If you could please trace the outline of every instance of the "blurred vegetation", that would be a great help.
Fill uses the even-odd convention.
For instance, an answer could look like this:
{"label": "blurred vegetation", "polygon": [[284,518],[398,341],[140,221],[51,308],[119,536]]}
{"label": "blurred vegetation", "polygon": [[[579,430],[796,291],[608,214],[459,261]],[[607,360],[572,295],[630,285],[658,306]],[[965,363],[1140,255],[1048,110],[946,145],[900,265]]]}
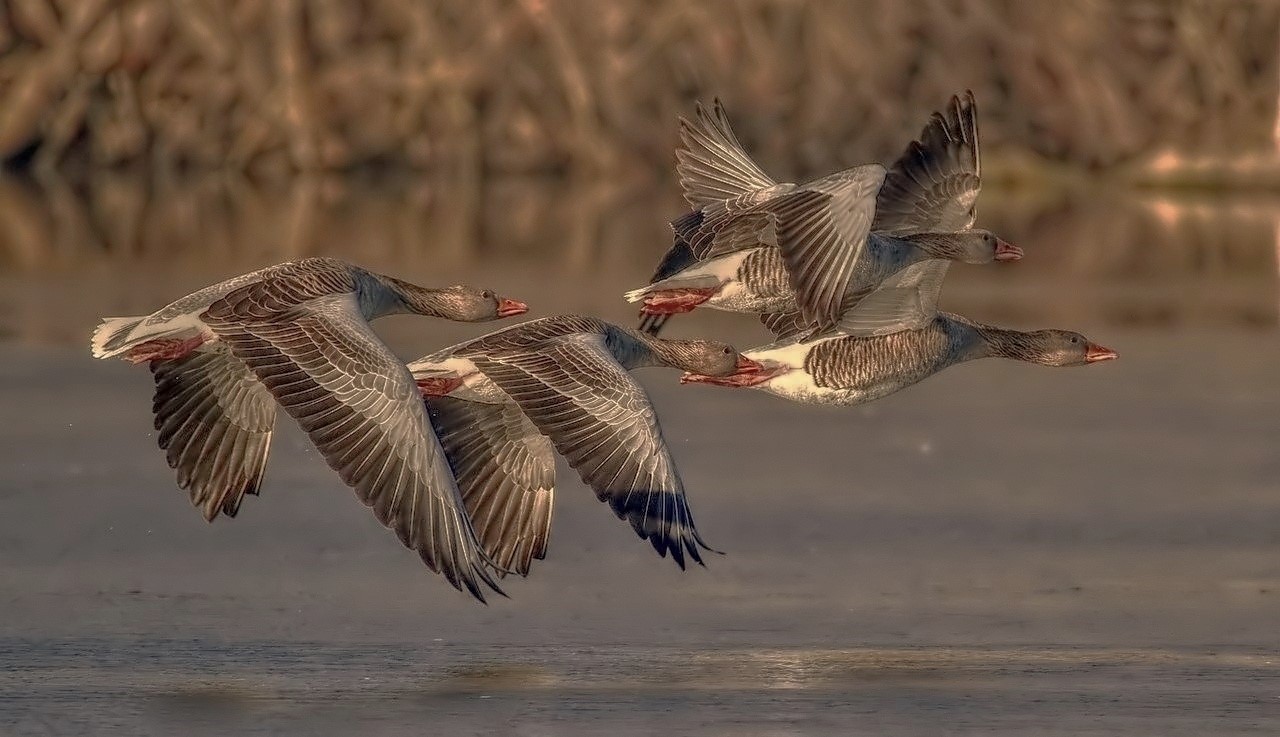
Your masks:
{"label": "blurred vegetation", "polygon": [[971,86],[979,97],[985,141],[992,150],[1075,167],[1104,168],[1169,152],[1217,156],[1272,150],[1276,118],[1280,4],[1269,0],[1064,0],[1052,3],[1015,0],[741,0],[617,0],[85,0],[7,0],[0,12],[0,156],[14,165],[42,168],[145,165],[179,169],[230,168],[253,172],[339,170],[385,163],[477,176],[507,172],[668,173],[677,115],[689,113],[695,99],[723,98],[743,140],[769,165],[795,177],[870,158],[888,159],[950,93]]}

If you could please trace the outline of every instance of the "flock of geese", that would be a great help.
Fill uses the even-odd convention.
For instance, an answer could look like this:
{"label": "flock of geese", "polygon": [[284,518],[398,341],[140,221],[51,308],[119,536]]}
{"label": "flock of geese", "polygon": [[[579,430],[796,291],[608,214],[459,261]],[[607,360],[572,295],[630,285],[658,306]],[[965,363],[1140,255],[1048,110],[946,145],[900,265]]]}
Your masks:
{"label": "flock of geese", "polygon": [[[682,568],[709,549],[695,527],[680,478],[647,395],[628,372],[653,365],[681,369],[681,382],[757,389],[799,402],[852,405],[883,397],[963,361],[996,356],[1052,366],[1074,366],[1116,358],[1116,353],[1065,330],[1014,331],[937,311],[938,294],[950,261],[980,264],[1020,259],[1022,250],[973,225],[981,177],[975,101],[968,91],[935,115],[890,169],[870,163],[802,184],[776,183],[755,164],[737,140],[719,103],[682,122],[676,169],[691,211],[673,222],[674,241],[648,285],[625,295],[642,306],[639,330],[587,316],[554,316],[521,323],[403,364],[370,329],[369,321],[395,312],[477,323],[524,314],[525,303],[473,287],[425,288],[332,258],[310,258],[269,267],[204,288],[147,316],[105,319],[92,336],[93,356],[149,364],[155,383],[153,408],[158,441],[181,486],[207,520],[236,515],[245,496],[260,493],[278,407],[296,420],[329,464],[367,507],[433,570],[481,601],[506,573],[528,574],[532,560],[546,556],[555,486],[554,453],[562,455],[587,485],[663,557],[669,555]],[[657,338],[669,317],[700,307],[757,314],[777,341],[743,352],[724,342]]]}

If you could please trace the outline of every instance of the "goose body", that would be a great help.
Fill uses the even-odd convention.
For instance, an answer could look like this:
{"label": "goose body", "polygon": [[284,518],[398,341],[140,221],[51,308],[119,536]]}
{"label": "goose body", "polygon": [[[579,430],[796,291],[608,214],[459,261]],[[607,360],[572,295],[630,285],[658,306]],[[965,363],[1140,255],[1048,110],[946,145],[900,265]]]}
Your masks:
{"label": "goose body", "polygon": [[[625,294],[629,301],[643,301],[648,295],[686,290],[699,296],[710,294],[688,308],[704,305],[725,311],[758,314],[796,312],[797,294],[790,282],[789,271],[778,247],[758,247],[736,251],[702,260],[691,259],[688,266],[672,277],[660,279],[648,286]],[[855,264],[844,302],[847,307],[855,304],[868,293],[865,285],[877,285],[909,265],[929,258],[928,254],[914,242],[886,234],[869,233],[866,246],[869,256]]]}
{"label": "goose body", "polygon": [[663,557],[668,554],[683,569],[686,556],[701,564],[700,549],[707,549],[695,526],[678,473],[647,395],[628,371],[648,366],[695,367],[721,377],[757,368],[726,344],[707,341],[664,341],[590,317],[561,316],[527,322],[443,350],[408,364],[440,433],[440,439],[460,485],[465,504],[486,551],[499,566],[527,574],[532,560],[545,556],[554,494],[554,452],[562,454],[587,485]]}
{"label": "goose body", "polygon": [[896,272],[927,259],[979,263],[1020,258],[1022,251],[984,231],[971,231],[980,179],[976,109],[970,92],[936,115],[888,172],[877,164],[859,166],[802,184],[776,183],[759,169],[737,141],[718,102],[710,113],[699,106],[696,124],[682,119],[682,144],[677,153],[677,168],[686,199],[694,210],[672,223],[676,238],[648,285],[624,295],[632,302],[643,302],[641,329],[656,335],[669,316],[705,305],[722,310],[759,313],[800,312],[797,332],[813,335],[833,327],[840,317]]}
{"label": "goose body", "polygon": [[453,477],[406,368],[369,328],[369,320],[398,311],[479,322],[525,311],[523,304],[464,287],[433,290],[377,274],[333,258],[311,258],[262,269],[197,291],[146,317],[106,319],[93,336],[93,355],[149,363],[157,385],[153,406],[159,443],[183,487],[208,521],[221,513],[234,517],[245,495],[259,493],[278,406],[295,418],[331,466],[402,543],[416,551],[427,565],[483,601],[482,585],[498,590],[486,567],[489,563],[476,541]]}
{"label": "goose body", "polygon": [[852,406],[880,399],[920,382],[956,364],[982,358],[1006,358],[1052,366],[1074,366],[1117,358],[1115,352],[1093,343],[1077,333],[1062,330],[1018,331],[979,324],[957,315],[937,312],[920,325],[883,334],[867,333],[855,335],[836,333],[805,341],[789,340],[743,352],[744,356],[762,366],[754,374],[734,377],[708,377],[686,372],[681,383],[705,383],[760,390],[799,403]]}
{"label": "goose body", "polygon": [[971,323],[953,315],[939,314],[924,327],[882,335],[856,336],[837,335],[804,342],[790,342],[746,351],[744,355],[764,366],[761,374],[775,374],[752,387],[793,401],[815,404],[856,405],[882,398],[923,380],[953,365],[983,356],[980,338]]}

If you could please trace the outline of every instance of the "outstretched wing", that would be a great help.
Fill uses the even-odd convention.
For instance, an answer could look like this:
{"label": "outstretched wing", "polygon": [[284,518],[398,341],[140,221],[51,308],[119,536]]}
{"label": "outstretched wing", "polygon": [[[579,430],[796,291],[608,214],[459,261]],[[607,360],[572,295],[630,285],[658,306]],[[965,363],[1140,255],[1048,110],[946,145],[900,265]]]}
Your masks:
{"label": "outstretched wing", "polygon": [[[885,280],[879,288],[869,294],[843,315],[834,329],[836,333],[852,336],[883,335],[923,327],[937,315],[937,304],[943,280],[950,262],[933,259],[911,265]],[[760,318],[764,327],[774,334],[776,341],[811,340],[819,335],[799,312],[763,313]]]}
{"label": "outstretched wing", "polygon": [[680,142],[676,151],[676,169],[687,203],[695,209],[716,201],[730,199],[751,191],[770,187],[775,183],[752,160],[739,143],[730,126],[720,102],[716,100],[709,111],[700,103],[696,106],[695,121],[680,118]]}
{"label": "outstretched wing", "polygon": [[308,298],[291,305],[290,295],[300,290],[309,297],[313,292],[267,281],[237,290],[211,306],[201,317],[239,360],[243,361],[291,416],[295,418],[330,465],[384,525],[394,530],[402,543],[416,551],[430,568],[441,573],[457,588],[465,588],[483,602],[482,582],[500,591],[485,567],[489,563],[479,546],[446,459],[427,418],[426,411],[409,371],[374,334],[361,314],[353,291]]}
{"label": "outstretched wing", "polygon": [[777,244],[795,290],[801,314],[817,331],[835,326],[843,312],[846,292],[859,260],[865,251],[867,238],[875,212],[876,194],[884,180],[885,170],[876,163],[850,169],[803,186],[798,191],[778,197],[767,208],[777,219]]}
{"label": "outstretched wing", "polygon": [[933,114],[917,140],[911,142],[891,168],[878,195],[873,230],[895,234],[919,232],[952,232],[971,228],[977,215],[975,207],[980,187],[980,159],[976,104],[971,90],[953,97],[945,110]]}
{"label": "outstretched wing", "polygon": [[702,564],[699,548],[708,548],[696,530],[680,479],[648,399],[641,386],[615,360],[600,335],[582,335],[550,341],[535,349],[503,351],[470,356],[477,367],[509,395],[594,491],[621,518],[628,519],[638,535],[648,540],[662,557],[670,552],[674,561],[683,569],[685,555]]}
{"label": "outstretched wing", "polygon": [[153,408],[159,445],[165,452],[170,467],[176,470],[178,485],[189,492],[192,503],[201,510],[206,520],[212,521],[220,511],[234,518],[245,494],[258,494],[264,473],[276,416],[276,401],[243,362],[233,357],[225,345],[217,341],[181,359],[151,361],[151,369],[156,385]]}
{"label": "outstretched wing", "polygon": [[484,404],[447,397],[429,397],[425,400],[432,421],[456,479],[476,533],[490,558],[503,569],[527,575],[532,559],[543,559],[546,553],[552,517],[555,475],[553,450],[550,443],[514,404]]}
{"label": "outstretched wing", "polygon": [[935,317],[942,283],[951,262],[945,260],[931,259],[907,267],[885,280],[881,287],[867,296],[842,316],[837,328],[839,332],[852,336],[882,335],[922,327]]}

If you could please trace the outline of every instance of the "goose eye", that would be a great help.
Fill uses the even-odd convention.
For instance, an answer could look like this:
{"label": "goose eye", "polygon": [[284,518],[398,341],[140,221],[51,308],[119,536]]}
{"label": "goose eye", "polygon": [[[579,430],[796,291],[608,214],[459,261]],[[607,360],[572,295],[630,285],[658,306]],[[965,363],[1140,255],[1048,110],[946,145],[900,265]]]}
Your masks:
{"label": "goose eye", "polygon": [[729,347],[725,347],[722,352],[724,355],[728,355],[732,354],[733,350]]}
{"label": "goose eye", "polygon": [[1079,340],[1076,336],[1071,338],[1071,343],[1075,344],[1079,344]]}
{"label": "goose eye", "polygon": [[494,292],[490,290],[484,290],[482,293],[482,297],[486,299],[494,299],[496,296]]}

